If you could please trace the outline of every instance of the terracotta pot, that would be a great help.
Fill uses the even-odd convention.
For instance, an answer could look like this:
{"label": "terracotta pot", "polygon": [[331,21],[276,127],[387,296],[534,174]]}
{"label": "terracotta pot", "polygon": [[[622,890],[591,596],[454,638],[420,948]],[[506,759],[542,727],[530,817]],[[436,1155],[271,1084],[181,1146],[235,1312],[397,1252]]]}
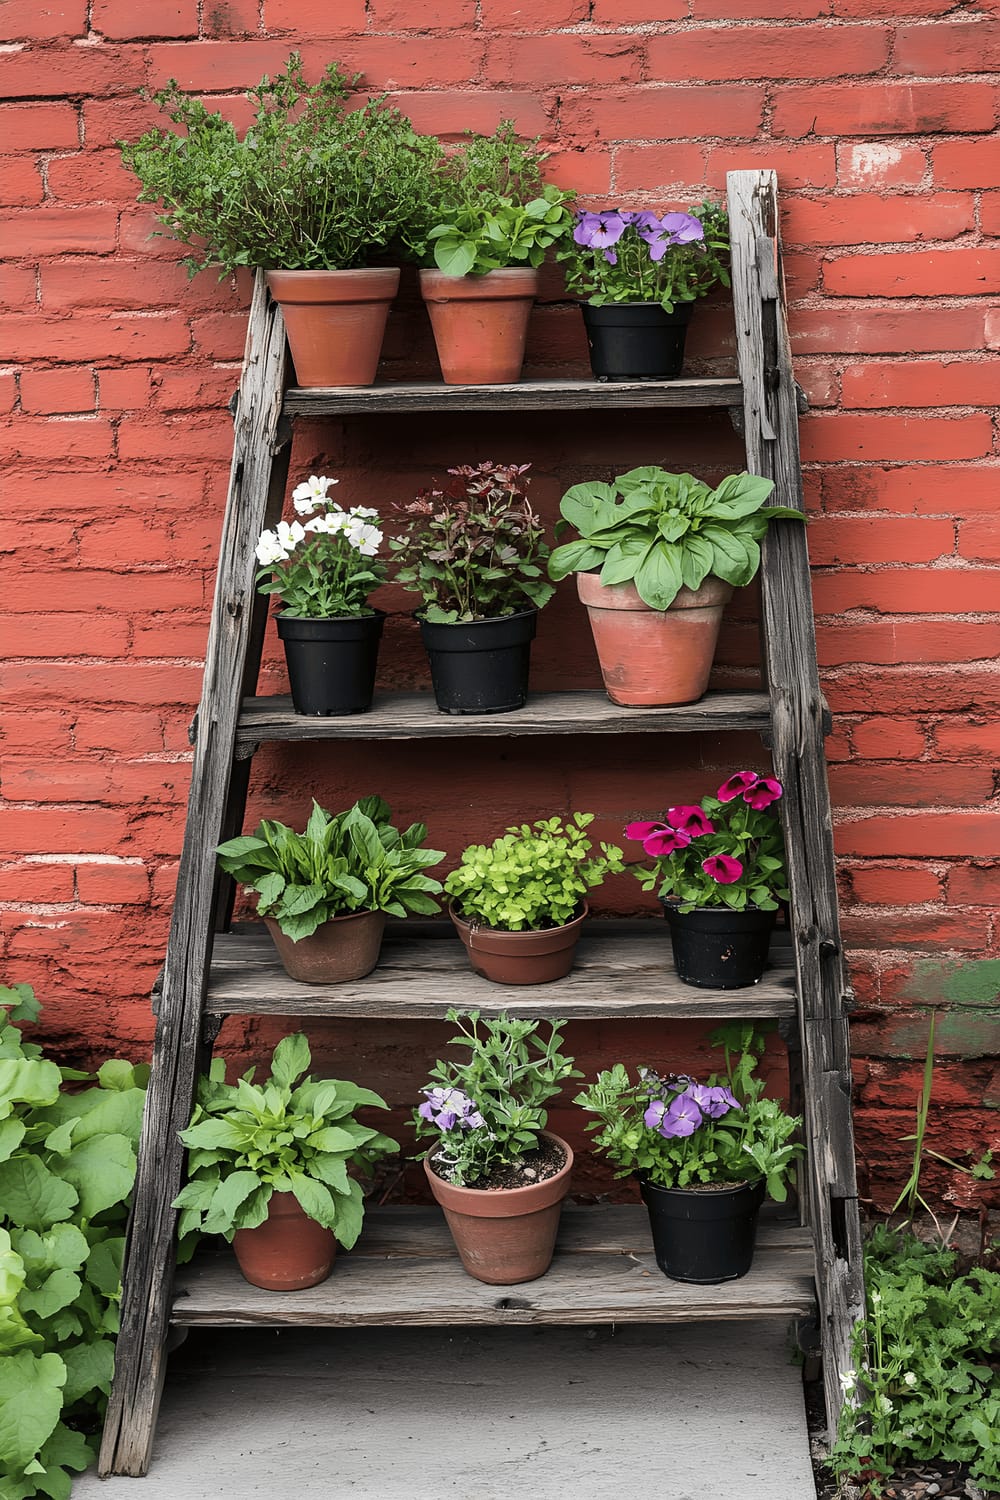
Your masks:
{"label": "terracotta pot", "polygon": [[564,1140],[550,1132],[543,1132],[544,1137],[560,1146],[566,1153],[565,1165],[555,1176],[524,1188],[492,1190],[453,1186],[436,1175],[427,1157],[423,1162],[433,1195],[442,1208],[464,1268],[474,1278],[490,1285],[508,1285],[533,1280],[543,1275],[551,1263],[563,1200],[568,1192],[574,1152]]}
{"label": "terracotta pot", "polygon": [[298,386],[302,387],[367,386],[375,379],[389,308],[398,289],[400,274],[399,268],[375,268],[343,271],[267,271],[267,283],[272,296],[281,306]]}
{"label": "terracotta pot", "polygon": [[579,917],[562,926],[538,931],[509,932],[474,925],[458,915],[451,905],[449,912],[475,973],[495,983],[513,985],[533,985],[551,982],[567,976],[573,967],[576,947],[589,907],[586,902]]}
{"label": "terracotta pot", "polygon": [[450,276],[433,269],[422,269],[419,274],[421,291],[428,309],[445,384],[515,384],[521,375],[529,317],[538,285],[538,272],[529,268],[507,268],[480,275]]}
{"label": "terracotta pot", "polygon": [[283,933],[275,919],[264,918],[286,972],[293,979],[310,984],[329,984],[358,979],[368,974],[377,965],[386,918],[383,912],[362,911],[331,919],[313,934],[296,942]]}
{"label": "terracotta pot", "polygon": [[268,1290],[287,1291],[313,1286],[325,1280],[331,1272],[337,1248],[334,1234],[307,1216],[292,1193],[275,1193],[270,1198],[268,1217],[258,1228],[236,1230],[233,1239],[233,1249],[243,1276],[251,1284]]}
{"label": "terracotta pot", "polygon": [[725,604],[733,594],[732,586],[711,575],[696,592],[683,587],[667,611],[653,610],[642,601],[633,583],[604,586],[597,573],[577,573],[578,594],[587,609],[607,693],[612,702],[625,706],[668,706],[697,702],[707,687]]}

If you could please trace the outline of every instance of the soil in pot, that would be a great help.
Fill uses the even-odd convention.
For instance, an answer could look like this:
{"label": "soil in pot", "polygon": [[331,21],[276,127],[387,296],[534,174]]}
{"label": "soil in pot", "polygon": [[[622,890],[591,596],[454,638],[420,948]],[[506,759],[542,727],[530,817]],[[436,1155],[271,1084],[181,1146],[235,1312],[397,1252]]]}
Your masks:
{"label": "soil in pot", "polygon": [[569,1187],[574,1154],[566,1142],[551,1132],[542,1132],[543,1147],[536,1162],[526,1156],[521,1167],[538,1172],[538,1179],[521,1186],[456,1187],[437,1175],[428,1156],[424,1160],[425,1171],[435,1199],[443,1209],[464,1269],[477,1280],[492,1285],[511,1285],[539,1278],[551,1264],[562,1204]]}
{"label": "soil in pot", "polygon": [[233,1248],[243,1277],[253,1285],[269,1290],[290,1291],[319,1284],[331,1274],[337,1247],[333,1232],[307,1217],[293,1194],[273,1192],[271,1197],[267,1219],[257,1228],[236,1230],[233,1240]]}
{"label": "soil in pot", "polygon": [[383,911],[360,911],[331,919],[309,936],[295,942],[283,932],[275,919],[265,917],[264,921],[272,937],[285,970],[292,979],[308,984],[329,984],[345,982],[363,977],[374,969],[378,961],[386,919]]}
{"label": "soil in pot", "polygon": [[537,270],[515,267],[489,272],[483,275],[449,276],[431,268],[419,272],[421,292],[428,310],[445,384],[505,384],[518,382],[523,364],[528,321],[538,286]]}
{"label": "soil in pot", "polygon": [[303,716],[336,716],[363,713],[371,708],[379,647],[386,617],[384,611],[374,611],[369,615],[323,619],[301,618],[279,613],[275,622],[284,646],[294,711]]}
{"label": "soil in pot", "polygon": [[494,619],[444,625],[420,620],[420,632],[429,657],[435,699],[440,712],[457,715],[489,714],[515,711],[524,707],[527,698],[531,642],[535,637],[538,610],[528,610]]}
{"label": "soil in pot", "polygon": [[758,1213],[766,1191],[763,1177],[755,1182],[693,1189],[667,1189],[640,1178],[640,1190],[648,1211],[657,1265],[671,1279],[699,1284],[714,1284],[743,1277],[749,1271],[753,1257]]}
{"label": "soil in pot", "polygon": [[267,271],[267,283],[272,296],[281,306],[297,382],[300,387],[365,386],[374,383],[389,310],[398,289],[400,274],[399,268],[366,268],[346,271]]}
{"label": "soil in pot", "polygon": [[583,303],[582,312],[588,340],[592,370],[598,380],[613,382],[675,379],[680,376],[683,364],[686,334],[693,310],[693,303],[678,304],[670,314],[657,303],[627,304],[609,303],[599,307]]}
{"label": "soil in pot", "polygon": [[543,930],[512,932],[476,925],[464,919],[450,906],[449,912],[475,973],[495,983],[513,985],[532,985],[552,982],[565,977],[572,970],[577,945],[589,908],[585,903],[581,914],[568,924]]}
{"label": "soil in pot", "polygon": [[682,914],[672,902],[662,901],[670,929],[675,969],[682,982],[696,987],[727,990],[751,986],[759,982],[767,965],[770,940],[777,916],[776,910],[767,911],[754,907],[736,912],[727,907],[699,908]]}
{"label": "soil in pot", "polygon": [[578,573],[577,580],[578,595],[587,609],[607,693],[611,701],[623,706],[671,706],[699,701],[707,687],[725,604],[732,595],[732,586],[709,576],[696,592],[682,587],[670,608],[664,611],[653,610],[643,602],[633,584],[602,585],[598,573]]}

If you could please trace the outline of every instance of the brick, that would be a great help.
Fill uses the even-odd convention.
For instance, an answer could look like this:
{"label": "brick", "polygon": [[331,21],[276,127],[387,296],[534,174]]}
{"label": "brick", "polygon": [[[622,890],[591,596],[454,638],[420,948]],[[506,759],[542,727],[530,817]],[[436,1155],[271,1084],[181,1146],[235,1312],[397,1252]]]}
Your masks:
{"label": "brick", "polygon": [[126,838],[128,823],[124,811],[101,808],[70,809],[18,808],[3,805],[0,809],[0,848],[11,853],[64,853],[101,852],[116,848]]}
{"label": "brick", "polygon": [[[176,466],[164,472],[150,471],[131,466],[126,470],[115,470],[99,475],[78,474],[73,481],[75,513],[104,518],[122,508],[131,514],[140,509],[188,512],[202,504],[205,494],[204,472],[182,473]],[[51,503],[51,481],[47,475],[26,474],[19,481],[19,495],[25,512]],[[223,478],[221,499],[214,513],[221,518],[225,495],[225,478]],[[102,575],[93,581],[98,591],[107,586],[108,576]]]}
{"label": "brick", "polygon": [[840,807],[880,807],[884,806],[933,808],[941,806],[980,808],[992,795],[993,773],[990,767],[963,767],[925,763],[914,766],[895,764],[871,765],[856,763],[830,767],[830,786],[833,802]]}
{"label": "brick", "polygon": [[0,683],[5,694],[12,700],[42,701],[53,697],[70,701],[155,705],[171,703],[188,705],[198,701],[201,672],[192,666],[136,664],[125,661],[105,666],[80,663],[73,666],[43,663],[6,663],[0,666]]}
{"label": "brick", "polygon": [[791,308],[789,315],[789,328],[794,353],[901,353],[962,352],[981,347],[984,342],[985,323],[983,309],[977,305],[941,307],[883,308],[867,303],[863,316],[846,314],[839,306],[824,308]]}
{"label": "brick", "polygon": [[824,289],[833,296],[887,296],[891,297],[940,296],[943,287],[951,297],[1000,292],[1000,249],[974,248],[900,252],[846,256],[828,263],[824,270]]}
{"label": "brick", "polygon": [[179,461],[206,458],[225,458],[232,448],[232,425],[228,414],[224,409],[205,416],[186,415],[182,418],[161,417],[155,421],[144,422],[137,419],[124,424],[119,432],[119,455],[124,462],[134,459],[168,459],[172,456]]}
{"label": "brick", "polygon": [[768,144],[737,146],[731,144],[709,149],[706,180],[711,187],[725,189],[726,174],[732,170],[772,169],[776,171],[783,189],[832,187],[836,180],[836,158],[833,144],[798,143],[794,144]]}
{"label": "brick", "polygon": [[808,526],[808,542],[811,563],[820,566],[838,563],[926,562],[954,552],[954,525],[948,520],[882,519],[854,519],[814,517]]}
{"label": "brick", "polygon": [[168,521],[155,515],[137,514],[91,520],[78,531],[80,566],[87,567],[113,566],[122,558],[141,558],[145,564],[163,564],[177,559],[180,550],[174,542]]}
{"label": "brick", "polygon": [[648,24],[685,19],[688,13],[687,0],[592,0],[591,20],[596,25],[617,25]]}
{"label": "brick", "polygon": [[5,413],[13,411],[18,399],[18,384],[13,371],[0,372],[0,412]]}
{"label": "brick", "polygon": [[264,0],[264,28],[269,31],[292,31],[301,36],[320,37],[347,36],[364,33],[366,25],[366,0],[341,0],[334,6],[327,0]]}
{"label": "brick", "polygon": [[[975,950],[985,948],[989,938],[989,923],[987,917],[956,912],[917,912],[913,910],[896,914],[892,920],[893,937],[897,945],[919,948],[963,948]],[[882,913],[849,912],[842,914],[841,925],[845,943],[860,946],[883,947],[885,938],[886,918]]]}
{"label": "brick", "polygon": [[161,717],[158,713],[122,710],[86,711],[79,713],[74,728],[74,743],[77,751],[123,752],[135,755],[151,754],[163,750],[163,726]]}
{"label": "brick", "polygon": [[[391,97],[391,102],[408,116],[418,131],[446,137],[459,136],[470,130],[489,135],[503,119],[513,119],[520,134],[524,136],[544,135],[551,127],[550,114],[540,98],[529,92],[516,93],[496,90],[454,91],[423,90],[417,93],[397,93]],[[546,167],[546,177],[552,175]]]}
{"label": "brick", "polygon": [[[277,40],[257,40],[243,41],[214,40],[154,43],[146,51],[147,86],[155,89],[163,86],[168,79],[176,79],[180,87],[187,92],[241,90],[267,73],[272,75],[282,69],[288,58],[288,43]],[[309,79],[315,79],[321,70],[306,66]]]}
{"label": "brick", "polygon": [[838,627],[827,626],[819,633],[818,652],[820,665],[827,666],[866,662],[877,664],[987,660],[1000,655],[1000,622],[935,621],[929,622],[887,620],[879,622]]}
{"label": "brick", "polygon": [[37,258],[52,254],[75,253],[103,254],[115,249],[118,219],[117,213],[111,207],[52,207],[47,204],[8,216],[0,224],[0,254],[9,258],[26,257]]}
{"label": "brick", "polygon": [[180,261],[184,248],[171,236],[164,234],[151,207],[141,205],[137,208],[123,211],[119,216],[119,249],[126,254],[134,254],[147,259]]}
{"label": "brick", "polygon": [[38,359],[75,363],[85,359],[149,360],[187,353],[191,345],[191,333],[185,321],[175,315],[146,314],[113,316],[71,316],[64,314],[50,317],[12,315],[0,320],[0,359],[23,361]]}
{"label": "brick", "polygon": [[933,857],[994,856],[1000,845],[1000,815],[992,811],[965,811],[904,812],[876,815],[836,822],[835,840],[839,853],[846,855]]}
{"label": "brick", "polygon": [[17,156],[0,156],[0,204],[7,206],[27,206],[41,202],[43,197],[42,179],[37,163],[29,157]]}
{"label": "brick", "polygon": [[692,19],[699,20],[718,19],[740,21],[752,21],[772,19],[806,20],[832,16],[834,12],[834,0],[692,0]]}
{"label": "brick", "polygon": [[36,273],[34,267],[20,267],[7,264],[0,266],[0,306],[20,310],[36,302]]}
{"label": "brick", "polygon": [[994,137],[990,136],[977,140],[948,141],[935,145],[932,152],[932,165],[934,180],[938,186],[954,188],[1000,188],[1000,166]]}
{"label": "brick", "polygon": [[[383,32],[468,29],[476,24],[477,0],[427,0],[415,7],[406,0],[368,0],[368,24],[376,31]],[[545,23],[543,17],[537,19],[530,28],[535,31],[543,30]],[[484,15],[483,24],[489,29],[489,20]]]}
{"label": "brick", "polygon": [[87,863],[77,867],[76,874],[77,895],[80,901],[87,905],[144,904],[149,898],[150,883],[148,871],[142,865],[114,864],[103,865]]}
{"label": "brick", "polygon": [[782,239],[789,246],[851,245],[952,239],[974,228],[974,201],[971,194],[951,194],[892,196],[865,194],[788,199]]}
{"label": "brick", "polygon": [[43,903],[67,902],[73,900],[75,893],[72,864],[35,864],[24,862],[0,866],[0,901],[34,902]]}
{"label": "brick", "polygon": [[993,719],[984,722],[980,717],[959,722],[943,719],[934,726],[934,752],[940,758],[967,758],[992,757],[1000,755],[1000,723]]}
{"label": "brick", "polygon": [[124,654],[128,644],[128,625],[125,619],[92,611],[87,613],[38,613],[0,616],[0,631],[4,654],[11,658],[19,657],[116,656]]}
{"label": "brick", "polygon": [[632,143],[639,140],[666,141],[704,136],[755,137],[760,133],[765,99],[764,87],[663,85],[642,85],[623,94],[618,91],[590,91],[565,98],[560,111],[561,136],[583,136],[590,140],[622,141]]}
{"label": "brick", "polygon": [[206,409],[216,412],[227,405],[237,388],[239,379],[239,368],[208,369],[204,368],[180,369],[168,367],[156,371],[155,381],[149,380],[150,391],[147,395],[128,387],[120,377],[130,375],[128,371],[99,371],[102,406],[105,401],[105,386],[110,404],[133,409],[153,403],[158,410],[171,411]]}
{"label": "brick", "polygon": [[234,37],[256,33],[260,29],[259,0],[209,0],[203,6],[202,35],[206,37]]}
{"label": "brick", "polygon": [[1000,235],[1000,192],[982,193],[980,200],[980,227],[984,233],[993,236]]}
{"label": "brick", "polygon": [[847,25],[708,29],[650,38],[648,45],[649,75],[663,80],[700,78],[705,80],[802,78],[810,80],[841,76],[857,76],[878,71],[888,61],[889,35],[879,26],[855,26]]}
{"label": "brick", "polygon": [[885,569],[869,572],[850,570],[813,575],[813,591],[817,614],[839,613],[849,609],[871,609],[887,613],[956,613],[995,612],[1000,595],[1000,569],[964,567]]}
{"label": "brick", "polygon": [[1000,707],[1000,677],[992,662],[987,670],[979,665],[952,662],[944,665],[923,663],[918,666],[868,666],[844,668],[826,675],[827,696],[834,713],[860,713],[870,709],[872,702],[890,701],[895,709],[904,714],[945,713],[981,710],[989,706]]}
{"label": "brick", "polygon": [[22,371],[20,385],[22,411],[34,414],[85,412],[92,411],[95,406],[95,385],[93,372],[89,368],[67,367],[62,369],[44,370],[27,368]]}
{"label": "brick", "polygon": [[[121,411],[144,410],[150,405],[152,398],[152,373],[150,369],[137,366],[122,368],[97,369],[99,408],[103,411]],[[184,374],[188,372],[172,372],[168,367],[164,372],[162,379],[174,374]]]}
{"label": "brick", "polygon": [[925,151],[916,145],[881,141],[867,142],[837,142],[837,179],[839,187],[854,189],[895,188],[921,185],[927,171],[927,157]]}
{"label": "brick", "polygon": [[991,421],[988,414],[953,417],[900,416],[892,415],[858,415],[854,413],[808,415],[801,423],[801,451],[804,462],[836,462],[852,459],[878,460],[957,459],[983,456],[991,451],[992,439]]}
{"label": "brick", "polygon": [[49,420],[23,417],[11,424],[0,436],[0,454],[10,458],[47,459],[56,451],[61,459],[104,459],[111,455],[113,447],[113,431],[108,421],[95,417],[75,419],[63,417]]}
{"label": "brick", "polygon": [[113,40],[133,41],[140,38],[193,37],[198,36],[198,0],[157,0],[156,4],[135,5],[131,0],[92,0],[92,12],[91,25],[93,30]]}
{"label": "brick", "polygon": [[242,361],[246,341],[247,325],[246,315],[241,312],[212,314],[194,317],[190,321],[193,351],[196,355],[215,360],[237,362]]}
{"label": "brick", "polygon": [[912,136],[924,134],[971,133],[991,129],[996,122],[997,94],[991,85],[981,83],[921,84],[897,83],[869,83],[861,89],[856,84],[776,89],[771,129],[776,137],[873,135]]}
{"label": "brick", "polygon": [[981,73],[1000,70],[1000,22],[987,20],[977,17],[961,22],[947,22],[918,25],[903,25],[897,28],[893,56],[893,66],[901,74],[939,76],[958,73]]}
{"label": "brick", "polygon": [[134,657],[183,658],[190,660],[204,660],[207,640],[208,620],[201,617],[191,620],[175,620],[165,617],[146,625],[137,623],[134,627],[134,638],[130,652]]}
{"label": "brick", "polygon": [[0,724],[0,736],[5,750],[28,749],[36,753],[50,753],[54,755],[62,755],[71,749],[72,718],[68,710],[51,711],[38,709],[29,714],[19,715],[6,714]]}
{"label": "brick", "polygon": [[1000,868],[997,864],[977,865],[957,866],[950,871],[948,882],[948,898],[950,903],[956,905],[985,905],[993,908],[1000,905]]}
{"label": "brick", "polygon": [[124,922],[101,912],[77,911],[53,916],[39,916],[30,912],[25,914],[23,927],[10,938],[9,951],[12,956],[25,957],[39,954],[47,955],[61,950],[94,954],[118,950],[125,933]]}
{"label": "brick", "polygon": [[3,0],[3,42],[28,41],[50,41],[58,38],[86,36],[87,31],[87,0]]}
{"label": "brick", "polygon": [[941,900],[943,893],[942,878],[929,869],[872,865],[854,868],[849,873],[853,899],[864,904],[898,906],[936,902]]}
{"label": "brick", "polygon": [[21,761],[7,756],[3,764],[2,778],[3,794],[8,801],[40,803],[99,802],[106,800],[110,784],[111,771],[108,765],[92,761],[78,763],[63,759],[58,765],[33,758]]}
{"label": "brick", "polygon": [[135,177],[123,165],[119,152],[115,150],[85,150],[50,160],[47,172],[48,195],[53,199],[76,204],[99,202],[118,202],[133,198],[135,190]]}
{"label": "brick", "polygon": [[1000,388],[1000,358],[959,361],[922,360],[882,361],[856,366],[844,371],[842,382],[843,404],[848,407],[872,408],[898,406],[906,407],[983,406],[995,404],[995,394]]}
{"label": "brick", "polygon": [[619,147],[614,151],[613,160],[616,189],[621,194],[650,194],[660,192],[688,193],[696,190],[706,182],[706,147],[687,144],[629,147]]}
{"label": "brick", "polygon": [[970,561],[981,561],[1000,562],[1000,522],[992,518],[963,522],[959,528],[958,549],[960,555]]}
{"label": "brick", "polygon": [[983,464],[953,465],[935,465],[889,468],[854,468],[823,472],[823,502],[826,510],[893,510],[901,513],[942,514],[955,517],[1000,509],[1000,469]]}
{"label": "brick", "polygon": [[[0,54],[0,97],[11,101],[17,99],[78,98],[128,93],[138,89],[144,81],[142,49],[110,46],[78,46],[70,43],[42,48],[25,48]],[[23,0],[31,10],[38,10],[33,0]]]}
{"label": "brick", "polygon": [[602,34],[587,36],[558,33],[533,37],[497,36],[490,41],[487,59],[487,76],[509,79],[512,85],[551,88],[560,80],[571,80],[576,85],[638,83],[641,77],[645,39],[633,34],[620,35]]}
{"label": "brick", "polygon": [[77,147],[80,142],[79,108],[71,103],[55,103],[37,103],[0,106],[0,140],[5,150],[12,152],[39,149],[68,149]]}
{"label": "brick", "polygon": [[37,611],[39,600],[44,600],[49,611],[88,612],[97,606],[112,607],[118,611],[194,608],[205,603],[205,585],[202,575],[182,574],[175,568],[161,571],[137,570],[130,572],[56,568],[31,570],[23,566],[5,583],[4,610],[17,613]]}

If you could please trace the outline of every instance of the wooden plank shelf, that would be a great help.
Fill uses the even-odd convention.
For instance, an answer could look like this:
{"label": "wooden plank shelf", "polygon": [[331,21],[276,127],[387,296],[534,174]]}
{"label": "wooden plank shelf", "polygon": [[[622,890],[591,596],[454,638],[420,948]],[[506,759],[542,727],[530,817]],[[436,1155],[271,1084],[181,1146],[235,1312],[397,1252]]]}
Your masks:
{"label": "wooden plank shelf", "polygon": [[745,1278],[710,1287],[671,1281],[659,1271],[653,1255],[646,1213],[642,1207],[568,1207],[564,1209],[555,1258],[544,1278],[510,1287],[484,1285],[464,1273],[437,1208],[382,1208],[369,1211],[360,1242],[352,1253],[338,1255],[332,1278],[314,1288],[274,1294],[251,1286],[242,1279],[230,1251],[207,1253],[177,1272],[171,1322],[187,1326],[509,1325],[514,1324],[667,1323],[701,1319],[749,1319],[771,1315],[803,1316],[814,1311],[813,1254],[809,1232],[795,1225],[761,1223],[753,1266]]}
{"label": "wooden plank shelf", "polygon": [[592,920],[581,939],[576,965],[568,978],[535,987],[497,985],[474,974],[456,936],[411,936],[404,925],[388,929],[378,967],[364,979],[326,986],[302,984],[287,977],[267,932],[261,925],[216,936],[206,1002],[209,1013],[441,1019],[451,1005],[494,1015],[502,1011],[527,1017],[586,1018],[655,1017],[666,1019],[778,1018],[795,1016],[796,996],[791,949],[774,944],[771,966],[757,986],[732,991],[700,989],[679,982],[673,967],[667,924],[655,920],[645,923]]}
{"label": "wooden plank shelf", "polygon": [[431,693],[378,693],[368,714],[323,718],[294,714],[289,696],[244,698],[237,727],[237,744],[244,749],[266,741],[278,741],[498,737],[576,734],[648,733],[747,730],[763,733],[770,729],[770,705],[766,692],[710,692],[695,704],[660,708],[627,708],[612,703],[601,689],[531,694],[524,709],[507,713],[476,716],[456,716],[438,712]]}
{"label": "wooden plank shelf", "polygon": [[600,409],[728,409],[741,407],[744,391],[738,378],[703,378],[664,382],[650,381],[617,383],[575,379],[524,380],[515,384],[480,386],[448,385],[438,382],[388,383],[356,388],[289,388],[284,397],[284,411],[286,415],[323,416],[419,412],[446,413],[450,411],[543,411]]}

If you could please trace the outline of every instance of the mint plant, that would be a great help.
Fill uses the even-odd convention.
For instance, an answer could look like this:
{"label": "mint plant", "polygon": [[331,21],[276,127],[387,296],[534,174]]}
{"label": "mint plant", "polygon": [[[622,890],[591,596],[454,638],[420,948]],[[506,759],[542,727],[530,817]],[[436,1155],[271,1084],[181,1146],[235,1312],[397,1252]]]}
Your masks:
{"label": "mint plant", "polygon": [[542,1022],[516,1019],[503,1014],[494,1019],[481,1017],[478,1011],[462,1012],[451,1008],[445,1018],[460,1028],[448,1045],[462,1049],[460,1060],[437,1061],[430,1072],[431,1083],[421,1091],[426,1097],[414,1114],[418,1138],[433,1138],[426,1152],[438,1175],[457,1186],[474,1186],[500,1165],[511,1165],[539,1147],[539,1136],[547,1124],[546,1103],[558,1093],[563,1082],[583,1076],[573,1068],[573,1058],[561,1052],[563,1022],[549,1022],[547,1035],[542,1033]]}
{"label": "mint plant", "polygon": [[221,868],[257,893],[259,913],[275,918],[283,932],[294,941],[307,937],[332,918],[358,911],[380,911],[403,918],[411,913],[434,914],[439,910],[433,896],[441,891],[441,883],[422,872],[444,859],[444,852],[419,847],[426,835],[426,825],[414,823],[402,833],[390,823],[391,809],[380,797],[370,795],[336,816],[324,811],[315,800],[307,826],[301,835],[279,821],[262,820],[254,835],[237,837],[219,846],[217,852]]}
{"label": "mint plant", "polygon": [[622,850],[602,841],[599,855],[591,855],[592,845],[584,830],[594,821],[594,814],[575,813],[567,824],[559,816],[511,827],[490,845],[471,845],[463,853],[461,863],[446,879],[444,889],[451,896],[460,917],[473,924],[506,931],[539,930],[562,926],[578,915],[588,890],[600,884],[608,874],[623,872]]}
{"label": "mint plant", "polygon": [[596,307],[611,303],[658,303],[667,312],[704,296],[717,285],[730,285],[728,216],[722,206],[706,202],[689,212],[656,213],[646,210],[577,210],[573,236],[556,255],[565,264],[567,289]]}

